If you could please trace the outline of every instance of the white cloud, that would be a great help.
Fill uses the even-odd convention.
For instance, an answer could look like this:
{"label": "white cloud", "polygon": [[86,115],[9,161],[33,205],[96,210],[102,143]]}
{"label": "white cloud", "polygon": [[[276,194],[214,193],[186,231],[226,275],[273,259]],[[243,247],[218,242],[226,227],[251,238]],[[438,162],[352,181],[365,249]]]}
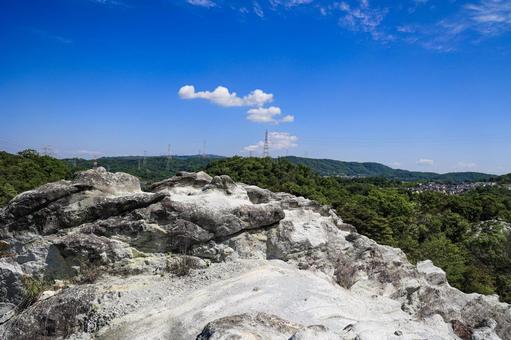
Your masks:
{"label": "white cloud", "polygon": [[313,0],[269,0],[270,7],[274,10],[275,10],[280,6],[287,7],[285,8],[290,8],[303,5],[307,5],[311,4],[315,1]]}
{"label": "white cloud", "polygon": [[506,32],[511,31],[511,1],[505,0],[482,0],[476,4],[466,4],[464,7],[467,13],[466,14],[470,21],[468,27],[473,29],[484,35],[494,35]]}
{"label": "white cloud", "polygon": [[[319,11],[322,16],[336,16],[338,25],[350,31],[367,33],[373,40],[386,44],[395,41],[399,41],[429,49],[441,52],[448,52],[456,50],[458,46],[468,41],[479,42],[484,38],[500,35],[511,31],[511,0],[475,0],[459,1],[451,0],[442,5],[429,0],[409,0],[402,3],[385,2],[365,0],[326,0],[322,1],[306,0],[269,0],[265,1],[255,0],[240,2],[234,2],[211,0],[183,0],[193,5],[205,7],[216,7],[234,10],[245,15],[249,13],[263,18],[268,11],[296,11],[298,7],[301,14],[310,15]],[[424,12],[424,17],[433,18],[437,21],[420,19],[412,14],[419,10]],[[103,3],[117,0],[89,0]],[[442,6],[450,7],[448,11],[437,10]]]}
{"label": "white cloud", "polygon": [[247,95],[243,97],[238,96],[236,92],[230,92],[229,89],[223,86],[219,86],[212,91],[197,91],[193,85],[185,85],[180,88],[178,92],[179,97],[185,100],[200,99],[204,99],[221,106],[226,107],[254,107],[247,111],[247,119],[252,122],[277,124],[282,123],[290,123],[294,121],[295,117],[291,115],[286,115],[281,118],[282,112],[281,108],[276,106],[264,107],[264,105],[272,102],[274,98],[273,94],[267,93],[259,89],[254,90]]}
{"label": "white cloud", "polygon": [[264,12],[261,6],[258,2],[254,2],[253,9],[253,11],[258,17],[263,18],[264,16]]}
{"label": "white cloud", "polygon": [[267,108],[260,107],[248,110],[247,119],[253,122],[262,123],[273,123],[271,124],[285,123],[294,122],[294,116],[290,115],[285,116],[279,120],[277,116],[280,116],[282,112],[280,108],[275,106],[272,106]]}
{"label": "white cloud", "polygon": [[239,97],[236,92],[230,92],[228,88],[219,85],[214,91],[202,91],[196,92],[194,85],[186,85],[181,87],[178,93],[182,99],[206,99],[218,105],[228,107],[255,106],[261,106],[272,101],[273,101],[273,94],[268,94],[261,90],[257,89],[253,91],[245,97]]}
{"label": "white cloud", "polygon": [[131,8],[132,6],[121,1],[115,0],[88,0],[90,1],[97,4],[113,7],[118,7]]}
{"label": "white cloud", "polygon": [[302,5],[312,4],[313,0],[290,0],[288,1],[287,2],[287,6],[290,7]]}
{"label": "white cloud", "polygon": [[254,122],[265,123],[271,123],[275,122],[275,120],[274,116],[280,115],[282,110],[278,107],[272,106],[271,107],[265,108],[261,107],[248,110],[248,112],[247,119]]}
{"label": "white cloud", "polygon": [[398,162],[393,162],[389,164],[388,165],[394,168],[396,168],[402,166],[402,163]]}
{"label": "white cloud", "polygon": [[187,3],[192,5],[197,6],[209,8],[217,6],[215,5],[217,4],[210,0],[187,0]]}
{"label": "white cloud", "polygon": [[372,8],[369,4],[368,0],[359,0],[359,3],[357,7],[350,6],[347,2],[342,2],[338,4],[338,8],[345,13],[339,20],[339,24],[344,27],[353,31],[357,32],[359,31],[369,33],[374,40],[383,41],[389,41],[395,39],[392,35],[385,33],[380,27],[384,18],[388,14],[388,9],[382,9]]}
{"label": "white cloud", "polygon": [[417,44],[425,48],[442,52],[448,52],[455,51],[463,43],[467,41],[479,42],[486,38],[497,36],[511,31],[511,1],[507,0],[479,0],[479,1],[463,5],[453,14],[438,21],[434,24],[426,24],[406,25],[397,27],[397,32],[403,35],[403,40],[407,42]]}
{"label": "white cloud", "polygon": [[402,25],[404,26],[400,26],[396,27],[396,30],[401,33],[414,33],[416,31],[414,27],[410,25]]}
{"label": "white cloud", "polygon": [[434,165],[434,160],[421,158],[417,162],[417,164],[422,165],[430,166]]}
{"label": "white cloud", "polygon": [[249,152],[254,152],[262,150],[263,146],[258,143],[256,144],[247,146],[243,148],[244,151]]}
{"label": "white cloud", "polygon": [[345,2],[341,2],[339,5],[339,7],[342,11],[347,12],[349,12],[351,8],[349,4]]}
{"label": "white cloud", "polygon": [[259,89],[255,89],[257,90],[252,91],[249,95],[243,98],[245,105],[250,106],[261,106],[265,104],[273,101],[273,94],[269,94]]}
{"label": "white cloud", "polygon": [[280,121],[280,122],[285,123],[289,123],[294,122],[295,118],[293,115],[287,115],[283,117]]}
{"label": "white cloud", "polygon": [[283,149],[293,148],[298,146],[297,143],[298,139],[299,138],[286,132],[270,132],[269,135],[269,142],[270,148],[278,150]]}
{"label": "white cloud", "polygon": [[[298,137],[290,134],[286,132],[269,132],[268,136],[269,142],[269,146],[270,150],[283,150],[293,148],[298,146],[297,141],[298,143]],[[264,141],[260,141],[255,144],[244,147],[243,151],[251,152],[255,152],[262,151],[264,147]]]}

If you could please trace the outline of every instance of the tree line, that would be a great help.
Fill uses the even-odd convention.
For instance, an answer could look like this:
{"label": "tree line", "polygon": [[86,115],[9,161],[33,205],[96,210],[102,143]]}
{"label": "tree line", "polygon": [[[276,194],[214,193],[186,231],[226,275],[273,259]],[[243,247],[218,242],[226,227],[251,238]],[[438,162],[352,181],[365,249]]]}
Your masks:
{"label": "tree line", "polygon": [[49,156],[40,155],[34,150],[27,149],[15,155],[6,152],[0,151],[0,206],[4,205],[15,196],[20,193],[29,190],[46,183],[51,182],[70,177],[72,173],[70,168],[63,162]]}

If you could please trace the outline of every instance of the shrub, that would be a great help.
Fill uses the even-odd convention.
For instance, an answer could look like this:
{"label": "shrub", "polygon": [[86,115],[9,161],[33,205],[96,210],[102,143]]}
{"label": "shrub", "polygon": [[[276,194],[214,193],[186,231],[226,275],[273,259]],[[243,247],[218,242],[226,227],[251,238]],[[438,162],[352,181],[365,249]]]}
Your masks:
{"label": "shrub", "polygon": [[183,255],[182,256],[176,257],[175,257],[167,262],[167,271],[179,277],[185,276],[188,275],[193,267],[193,261],[189,256]]}
{"label": "shrub", "polygon": [[38,300],[42,293],[50,287],[50,284],[46,281],[29,276],[24,276],[21,278],[24,289],[24,298],[22,302],[17,307],[19,311],[26,309],[32,305]]}

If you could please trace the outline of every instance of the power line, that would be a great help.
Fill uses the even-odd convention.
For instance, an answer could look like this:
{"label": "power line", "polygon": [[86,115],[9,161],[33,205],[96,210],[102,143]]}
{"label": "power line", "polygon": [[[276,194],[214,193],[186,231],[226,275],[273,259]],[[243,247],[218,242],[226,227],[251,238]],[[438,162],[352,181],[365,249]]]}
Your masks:
{"label": "power line", "polygon": [[203,158],[207,158],[206,153],[206,140],[204,140],[203,143],[202,152],[201,157]]}
{"label": "power line", "polygon": [[264,158],[269,157],[269,143],[268,130],[266,130],[265,135],[264,145],[263,150],[263,156]]}
{"label": "power line", "polygon": [[44,145],[42,149],[42,154],[45,156],[52,156],[53,154],[53,150],[51,146],[52,145]]}

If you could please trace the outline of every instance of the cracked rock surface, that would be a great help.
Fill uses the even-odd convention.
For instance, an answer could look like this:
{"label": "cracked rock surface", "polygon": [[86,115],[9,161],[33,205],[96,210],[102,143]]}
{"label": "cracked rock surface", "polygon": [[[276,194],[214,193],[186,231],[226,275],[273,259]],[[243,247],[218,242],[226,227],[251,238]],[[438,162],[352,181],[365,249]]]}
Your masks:
{"label": "cracked rock surface", "polygon": [[401,250],[379,244],[358,233],[327,207],[306,199],[234,182],[227,176],[212,177],[203,172],[185,173],[154,184],[148,192],[142,192],[137,178],[123,173],[110,173],[102,168],[81,172],[74,180],[51,183],[18,195],[0,213],[0,339],[9,339],[302,339],[511,339],[511,308],[496,297],[463,293],[450,286],[443,271],[428,260],[412,266]]}

